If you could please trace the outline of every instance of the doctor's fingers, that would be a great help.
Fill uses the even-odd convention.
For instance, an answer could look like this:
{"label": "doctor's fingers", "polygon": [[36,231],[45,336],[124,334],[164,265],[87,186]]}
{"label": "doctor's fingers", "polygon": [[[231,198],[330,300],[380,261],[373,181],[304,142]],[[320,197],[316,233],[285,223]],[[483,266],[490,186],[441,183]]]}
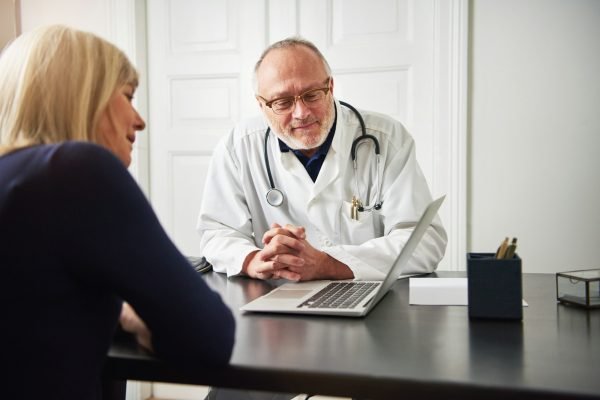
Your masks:
{"label": "doctor's fingers", "polygon": [[297,226],[290,224],[286,224],[284,227],[287,231],[293,234],[296,238],[301,239],[305,239],[306,237],[305,228],[302,226]]}
{"label": "doctor's fingers", "polygon": [[276,228],[272,228],[264,233],[262,239],[262,243],[266,245],[270,243],[275,236],[281,235],[285,236],[294,237],[292,233],[285,230],[284,228],[280,227],[274,227]]}
{"label": "doctor's fingers", "polygon": [[277,223],[272,223],[269,228],[284,228],[294,233],[295,235],[296,233],[299,235],[304,235],[305,228],[302,226],[298,226],[291,224],[286,224],[283,226]]}
{"label": "doctor's fingers", "polygon": [[255,257],[251,262],[248,267],[248,271],[247,272],[250,277],[258,279],[268,279],[272,278],[272,267],[267,267],[268,262],[265,262]]}
{"label": "doctor's fingers", "polygon": [[264,260],[269,259],[276,255],[281,254],[297,254],[301,252],[305,249],[305,244],[298,239],[283,235],[277,235],[271,240],[265,246],[261,251],[263,252],[262,256]]}
{"label": "doctor's fingers", "polygon": [[284,268],[297,267],[301,267],[305,264],[305,260],[297,255],[289,254],[277,254],[268,261],[273,261],[275,264],[275,268]]}
{"label": "doctor's fingers", "polygon": [[306,236],[304,227],[295,226],[288,223],[285,227],[282,227],[278,224],[272,224],[270,229],[264,233],[262,240],[263,244],[268,244],[275,236],[281,235],[295,238],[301,240],[305,239]]}
{"label": "doctor's fingers", "polygon": [[288,265],[274,261],[271,260],[259,263],[254,266],[254,271],[256,275],[268,277],[266,278],[260,278],[262,279],[275,278],[279,277],[275,274],[280,270],[285,269]]}
{"label": "doctor's fingers", "polygon": [[296,282],[301,280],[301,275],[292,271],[291,270],[286,268],[287,269],[281,269],[274,272],[272,278],[275,279],[286,279],[292,281],[296,281]]}
{"label": "doctor's fingers", "polygon": [[[318,279],[320,277],[318,268],[309,266],[308,264],[303,266],[289,266],[286,270],[289,275],[294,275],[298,277],[297,281],[308,281]],[[277,273],[281,275],[278,271]],[[288,279],[290,278],[285,278]]]}

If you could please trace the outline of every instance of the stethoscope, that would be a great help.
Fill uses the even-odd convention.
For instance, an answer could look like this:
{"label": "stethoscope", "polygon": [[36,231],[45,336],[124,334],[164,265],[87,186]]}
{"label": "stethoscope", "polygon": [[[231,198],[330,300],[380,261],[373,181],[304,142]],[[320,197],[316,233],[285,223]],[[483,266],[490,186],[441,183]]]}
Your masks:
{"label": "stethoscope", "polygon": [[[377,181],[376,185],[377,191],[375,204],[371,206],[362,205],[359,200],[357,208],[358,212],[377,210],[381,209],[382,205],[380,198],[381,189],[380,172],[380,148],[377,138],[366,133],[366,127],[363,118],[356,108],[346,102],[340,101],[340,103],[354,112],[358,119],[361,126],[361,135],[352,142],[351,151],[351,156],[353,164],[355,181],[355,188],[358,195],[358,199],[362,198],[359,188],[358,181],[356,153],[358,146],[370,140],[374,143],[376,158],[376,177]],[[268,204],[274,207],[279,207],[283,202],[285,197],[282,191],[275,187],[270,167],[268,155],[268,140],[270,132],[270,127],[268,127],[265,133],[264,146],[264,159],[270,187],[266,194],[266,199]]]}

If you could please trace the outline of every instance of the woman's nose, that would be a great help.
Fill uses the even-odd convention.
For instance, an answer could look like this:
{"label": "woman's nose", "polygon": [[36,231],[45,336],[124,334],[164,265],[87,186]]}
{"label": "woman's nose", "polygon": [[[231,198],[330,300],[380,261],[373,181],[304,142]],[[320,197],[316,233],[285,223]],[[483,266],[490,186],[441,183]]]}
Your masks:
{"label": "woman's nose", "polygon": [[144,120],[143,119],[136,110],[136,117],[134,123],[134,127],[136,131],[140,131],[145,129],[146,125]]}

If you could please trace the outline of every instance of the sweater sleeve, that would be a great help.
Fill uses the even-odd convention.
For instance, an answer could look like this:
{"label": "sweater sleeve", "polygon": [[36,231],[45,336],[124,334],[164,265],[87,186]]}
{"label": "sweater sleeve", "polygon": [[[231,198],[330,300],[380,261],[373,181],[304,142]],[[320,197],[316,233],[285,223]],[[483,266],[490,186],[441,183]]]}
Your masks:
{"label": "sweater sleeve", "polygon": [[64,229],[59,234],[70,249],[64,255],[72,273],[92,286],[114,293],[132,305],[151,331],[154,349],[161,358],[174,362],[213,365],[223,365],[229,361],[234,343],[234,318],[218,294],[211,290],[167,236],[146,198],[128,172],[114,156],[98,146],[80,143],[72,146],[64,146],[52,156],[48,179],[52,186],[52,200],[56,210],[54,217],[59,219]]}

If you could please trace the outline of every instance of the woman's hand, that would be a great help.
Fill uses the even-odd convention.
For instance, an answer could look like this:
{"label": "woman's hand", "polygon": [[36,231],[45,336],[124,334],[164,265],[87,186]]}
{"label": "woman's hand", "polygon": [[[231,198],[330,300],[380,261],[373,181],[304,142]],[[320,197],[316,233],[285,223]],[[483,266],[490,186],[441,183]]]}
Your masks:
{"label": "woman's hand", "polygon": [[153,349],[151,339],[151,333],[142,319],[137,314],[134,310],[128,303],[124,302],[119,320],[123,330],[134,335],[138,343],[143,347],[153,352]]}

